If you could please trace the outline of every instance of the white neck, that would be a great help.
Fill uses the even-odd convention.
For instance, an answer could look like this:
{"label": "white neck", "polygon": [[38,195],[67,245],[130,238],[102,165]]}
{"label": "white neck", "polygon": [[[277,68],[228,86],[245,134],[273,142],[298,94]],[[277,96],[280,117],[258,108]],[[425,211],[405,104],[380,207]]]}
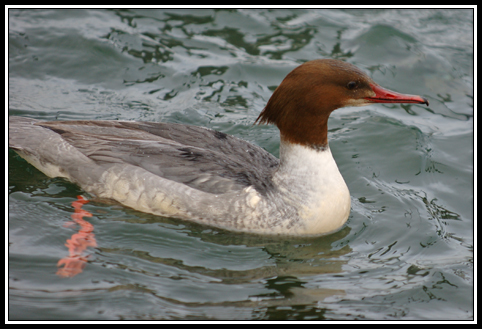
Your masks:
{"label": "white neck", "polygon": [[307,234],[313,234],[314,230],[327,233],[341,226],[346,220],[350,211],[350,197],[348,189],[328,146],[322,151],[305,146],[281,141],[280,150],[280,166],[273,179],[275,183],[289,198],[296,200],[302,204],[299,214],[307,223]]}

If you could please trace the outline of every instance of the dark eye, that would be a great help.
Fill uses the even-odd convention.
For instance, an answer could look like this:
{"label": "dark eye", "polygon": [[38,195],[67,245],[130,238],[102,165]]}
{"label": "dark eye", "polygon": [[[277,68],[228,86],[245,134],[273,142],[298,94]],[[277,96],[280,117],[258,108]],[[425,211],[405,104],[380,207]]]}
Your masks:
{"label": "dark eye", "polygon": [[347,88],[351,90],[355,89],[357,86],[357,82],[355,81],[351,81],[347,84]]}

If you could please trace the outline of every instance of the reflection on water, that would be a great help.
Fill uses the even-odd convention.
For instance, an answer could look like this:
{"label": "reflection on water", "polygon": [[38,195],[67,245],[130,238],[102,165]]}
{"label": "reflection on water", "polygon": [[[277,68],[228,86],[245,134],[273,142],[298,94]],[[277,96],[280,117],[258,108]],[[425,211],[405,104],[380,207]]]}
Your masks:
{"label": "reflection on water", "polygon": [[80,226],[79,232],[75,234],[74,233],[70,239],[67,239],[65,246],[67,246],[69,251],[69,256],[58,261],[57,266],[59,267],[63,265],[63,267],[58,269],[57,274],[62,277],[72,277],[80,274],[85,266],[88,259],[88,255],[85,255],[84,251],[89,247],[97,247],[95,236],[92,232],[94,229],[93,225],[83,219],[83,217],[92,217],[91,213],[85,210],[81,209],[82,205],[88,203],[89,201],[81,196],[78,196],[78,200],[71,203],[75,211],[72,215],[73,222],[69,222],[64,225],[66,227],[70,227],[76,224]]}
{"label": "reflection on water", "polygon": [[[144,261],[154,265],[153,270],[157,271],[160,265],[164,265],[178,273],[186,273],[176,278],[170,277],[176,280],[186,280],[188,276],[199,276],[215,285],[239,286],[244,284],[263,283],[266,292],[251,294],[248,299],[233,301],[203,301],[204,307],[234,307],[266,309],[265,318],[275,320],[303,318],[312,316],[321,319],[323,310],[312,306],[328,297],[345,295],[345,290],[310,287],[305,286],[311,281],[310,277],[326,274],[342,273],[342,266],[348,262],[344,256],[353,250],[346,244],[333,247],[349,234],[350,228],[346,227],[336,233],[320,238],[302,238],[278,236],[262,236],[231,232],[210,234],[211,229],[201,225],[190,223],[190,230],[184,230],[191,238],[201,240],[203,244],[221,246],[228,248],[239,247],[259,250],[270,260],[269,264],[244,270],[226,267],[215,269],[205,266],[186,265],[181,258],[155,257],[147,250],[151,247],[139,245],[138,249],[108,248],[98,244],[93,232],[94,228],[92,224],[83,219],[83,217],[92,217],[92,213],[81,208],[90,201],[79,195],[73,203],[74,212],[71,216],[73,221],[66,223],[64,227],[80,226],[79,231],[71,236],[64,245],[68,247],[69,256],[58,261],[57,276],[70,278],[82,274],[88,260],[92,258],[87,252],[87,247],[94,247],[104,255],[136,257],[136,262]],[[187,303],[178,299],[157,294],[155,289],[142,288],[143,292],[152,293],[166,302],[177,305],[198,305],[196,302]],[[135,221],[139,224],[148,224],[176,221],[169,219],[164,219],[146,214],[143,221]],[[119,284],[107,289],[111,292],[134,289],[130,285]],[[127,269],[123,263],[123,257],[119,257],[119,263],[110,265]],[[143,270],[143,275],[156,276],[160,274]],[[129,271],[139,271],[131,267]],[[293,309],[289,308],[293,305],[299,305]],[[291,309],[288,313],[286,307]]]}
{"label": "reflection on water", "polygon": [[[185,251],[180,245],[177,257],[160,257],[154,255],[160,252],[146,244],[130,248],[124,245],[114,248],[98,247],[100,252],[111,260],[110,265],[153,278],[174,280],[171,293],[160,294],[149,285],[142,287],[143,293],[151,294],[163,302],[181,308],[185,307],[206,309],[229,308],[256,309],[254,316],[272,320],[293,319],[323,318],[323,308],[317,307],[317,303],[334,296],[345,296],[345,290],[336,288],[320,288],[312,285],[314,278],[328,274],[335,275],[342,275],[342,267],[347,264],[349,258],[344,256],[353,251],[348,244],[340,243],[350,232],[350,228],[346,227],[334,234],[316,238],[297,238],[278,236],[264,236],[227,232],[188,222],[189,227],[181,230],[191,240],[197,240],[196,246],[208,246],[212,249],[205,262],[201,261],[194,265],[186,264],[192,261],[183,258]],[[244,251],[248,250],[248,257],[256,255],[258,259],[268,259],[265,265],[255,265],[248,269],[240,269],[236,263],[228,265],[235,257],[234,253],[240,249]],[[144,224],[149,226],[153,223],[175,223],[180,224],[178,220],[164,219],[144,213]],[[190,296],[187,301],[185,295],[175,291],[184,291],[196,280],[201,280],[203,288],[192,287]],[[243,286],[250,287],[257,286],[256,291],[248,296],[236,292]],[[112,290],[136,290],[140,288],[118,284]],[[208,296],[215,290],[224,291],[225,296]],[[238,265],[251,263],[241,254]],[[202,301],[197,301],[197,294],[203,291],[206,295]],[[146,266],[132,267],[133,256],[137,264],[151,264]],[[232,315],[220,315],[218,319],[229,319]],[[119,259],[119,264],[112,263],[112,259]],[[216,268],[215,263],[223,264],[221,268]],[[124,257],[132,260],[125,264]],[[197,253],[189,248],[188,253]],[[192,314],[190,319],[198,318]]]}

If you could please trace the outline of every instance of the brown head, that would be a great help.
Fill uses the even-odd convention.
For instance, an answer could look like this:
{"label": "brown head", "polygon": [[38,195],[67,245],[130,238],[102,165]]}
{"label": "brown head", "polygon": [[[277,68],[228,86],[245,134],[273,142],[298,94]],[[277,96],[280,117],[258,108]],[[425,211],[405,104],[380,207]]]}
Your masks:
{"label": "brown head", "polygon": [[275,91],[255,122],[260,123],[273,123],[279,128],[282,140],[289,142],[318,148],[327,146],[328,142],[327,135],[328,129],[327,124],[330,113],[336,109],[348,106],[361,106],[373,103],[416,103],[428,105],[428,101],[421,96],[400,94],[383,88],[374,82],[369,76],[352,64],[337,60],[329,59],[320,59],[307,62],[299,66],[289,73]]}

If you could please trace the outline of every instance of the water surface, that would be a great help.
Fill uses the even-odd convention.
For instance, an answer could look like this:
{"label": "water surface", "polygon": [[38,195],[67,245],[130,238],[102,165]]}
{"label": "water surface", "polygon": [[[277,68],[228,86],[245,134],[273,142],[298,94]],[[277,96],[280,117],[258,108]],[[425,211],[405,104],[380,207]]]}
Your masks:
{"label": "water surface", "polygon": [[[473,10],[396,9],[344,10],[272,9],[230,10],[192,9],[58,10],[50,9],[24,10],[10,9],[9,14],[9,75],[8,114],[47,120],[92,119],[162,121],[206,126],[247,140],[278,156],[279,136],[276,127],[252,125],[278,84],[290,70],[307,60],[319,58],[337,58],[357,65],[383,86],[399,92],[422,95],[430,100],[430,106],[389,104],[337,110],[329,120],[330,147],[352,195],[352,212],[346,225],[339,232],[320,238],[280,238],[234,233],[173,219],[158,217],[94,199],[80,208],[92,217],[72,206],[78,195],[89,196],[77,186],[59,178],[48,178],[9,150],[8,154],[9,320],[395,320],[473,320],[473,222],[474,218],[473,151]],[[92,244],[83,247],[79,271],[66,278],[58,274],[58,262],[69,258],[73,242],[78,235],[87,234]]]}

